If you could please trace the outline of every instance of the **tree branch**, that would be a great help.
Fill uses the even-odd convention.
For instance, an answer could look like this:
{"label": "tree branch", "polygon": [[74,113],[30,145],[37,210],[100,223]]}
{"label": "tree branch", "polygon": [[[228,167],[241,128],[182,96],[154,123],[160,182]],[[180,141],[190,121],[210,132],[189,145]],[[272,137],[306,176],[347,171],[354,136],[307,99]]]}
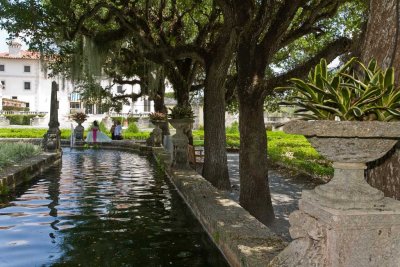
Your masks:
{"label": "tree branch", "polygon": [[297,77],[301,78],[308,74],[311,68],[318,64],[321,58],[325,58],[329,62],[336,58],[338,56],[350,51],[352,46],[352,40],[345,37],[343,37],[334,41],[326,46],[318,53],[308,60],[302,64],[283,74],[279,76],[274,77],[266,81],[265,84],[264,90],[270,92],[276,87],[285,85],[289,79],[293,77]]}

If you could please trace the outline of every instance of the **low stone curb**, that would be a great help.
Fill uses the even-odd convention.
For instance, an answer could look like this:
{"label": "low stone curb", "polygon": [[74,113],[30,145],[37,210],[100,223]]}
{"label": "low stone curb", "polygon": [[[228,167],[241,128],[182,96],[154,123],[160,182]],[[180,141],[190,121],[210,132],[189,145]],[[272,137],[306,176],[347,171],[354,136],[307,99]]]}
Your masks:
{"label": "low stone curb", "polygon": [[193,170],[181,170],[177,171],[170,168],[170,155],[162,148],[153,148],[154,155],[158,161],[164,168],[170,179],[175,186],[182,197],[208,233],[211,238],[223,254],[231,266],[268,266],[272,259],[280,253],[288,244],[268,228],[253,217],[237,203],[230,199],[225,192],[217,190],[207,181]]}
{"label": "low stone curb", "polygon": [[22,162],[6,168],[0,172],[0,195],[7,193],[8,189],[12,188],[13,189],[18,185],[28,181],[49,168],[60,161],[61,157],[61,153],[43,153],[37,156],[22,161]]}

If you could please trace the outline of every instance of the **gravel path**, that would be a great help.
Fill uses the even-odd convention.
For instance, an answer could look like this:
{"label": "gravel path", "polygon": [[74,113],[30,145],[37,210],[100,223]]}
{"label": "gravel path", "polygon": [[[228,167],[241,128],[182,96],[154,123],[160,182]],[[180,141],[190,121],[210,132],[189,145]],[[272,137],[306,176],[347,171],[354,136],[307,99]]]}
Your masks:
{"label": "gravel path", "polygon": [[[292,174],[282,169],[273,169],[269,171],[269,182],[275,214],[276,218],[273,225],[269,226],[271,229],[288,241],[291,240],[289,233],[289,223],[288,218],[290,213],[298,209],[298,201],[301,197],[301,191],[304,189],[312,189],[317,185],[316,181],[313,181],[306,177],[296,174]],[[228,167],[232,185],[234,189],[231,195],[234,200],[239,201],[239,188],[240,184],[239,177],[239,153],[228,153]]]}

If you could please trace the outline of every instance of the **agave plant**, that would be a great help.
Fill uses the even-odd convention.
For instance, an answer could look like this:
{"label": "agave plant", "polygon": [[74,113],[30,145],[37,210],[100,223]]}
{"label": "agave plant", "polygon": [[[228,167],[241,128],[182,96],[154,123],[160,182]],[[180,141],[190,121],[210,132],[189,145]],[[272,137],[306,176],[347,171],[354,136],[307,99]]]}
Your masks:
{"label": "agave plant", "polygon": [[166,114],[159,112],[152,112],[154,113],[150,113],[149,116],[150,120],[155,121],[165,121],[166,119]]}
{"label": "agave plant", "polygon": [[171,113],[167,116],[171,119],[184,119],[188,118],[189,119],[193,119],[194,117],[194,113],[192,109],[189,105],[182,106],[180,105],[176,105],[178,106],[174,106],[174,108],[170,109]]}
{"label": "agave plant", "polygon": [[400,89],[395,87],[394,78],[394,69],[381,70],[377,65],[376,60],[371,60],[367,67],[355,58],[353,58],[347,62],[337,72],[328,72],[326,60],[322,59],[318,65],[310,71],[307,81],[294,78],[290,80],[292,86],[288,87],[298,93],[291,100],[283,103],[287,105],[294,105],[301,108],[295,112],[305,119],[314,120],[333,120],[337,118],[341,120],[376,120],[385,121],[398,120],[400,117]]}

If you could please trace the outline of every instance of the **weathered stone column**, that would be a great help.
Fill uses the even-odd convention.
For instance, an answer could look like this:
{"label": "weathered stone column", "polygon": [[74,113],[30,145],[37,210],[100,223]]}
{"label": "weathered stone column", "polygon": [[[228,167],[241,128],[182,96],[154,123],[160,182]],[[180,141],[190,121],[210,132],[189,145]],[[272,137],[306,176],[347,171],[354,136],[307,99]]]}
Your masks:
{"label": "weathered stone column", "polygon": [[46,151],[53,152],[60,152],[61,150],[61,146],[60,139],[61,133],[59,129],[58,112],[59,102],[58,104],[57,95],[58,87],[57,83],[53,81],[52,83],[51,100],[50,114],[49,129],[45,135],[43,141],[42,145],[44,150]]}
{"label": "weathered stone column", "polygon": [[299,210],[291,214],[289,220],[291,225],[290,233],[294,241],[272,262],[271,266],[293,266],[366,267],[375,267],[379,266],[392,267],[400,266],[400,202],[390,198],[384,198],[382,192],[369,186],[364,179],[365,162],[371,161],[382,156],[395,145],[400,135],[400,123],[372,122],[303,122],[288,123],[285,127],[285,132],[303,134],[318,151],[322,155],[334,162],[335,176],[328,184],[316,187],[315,190],[304,190],[299,205]]}

